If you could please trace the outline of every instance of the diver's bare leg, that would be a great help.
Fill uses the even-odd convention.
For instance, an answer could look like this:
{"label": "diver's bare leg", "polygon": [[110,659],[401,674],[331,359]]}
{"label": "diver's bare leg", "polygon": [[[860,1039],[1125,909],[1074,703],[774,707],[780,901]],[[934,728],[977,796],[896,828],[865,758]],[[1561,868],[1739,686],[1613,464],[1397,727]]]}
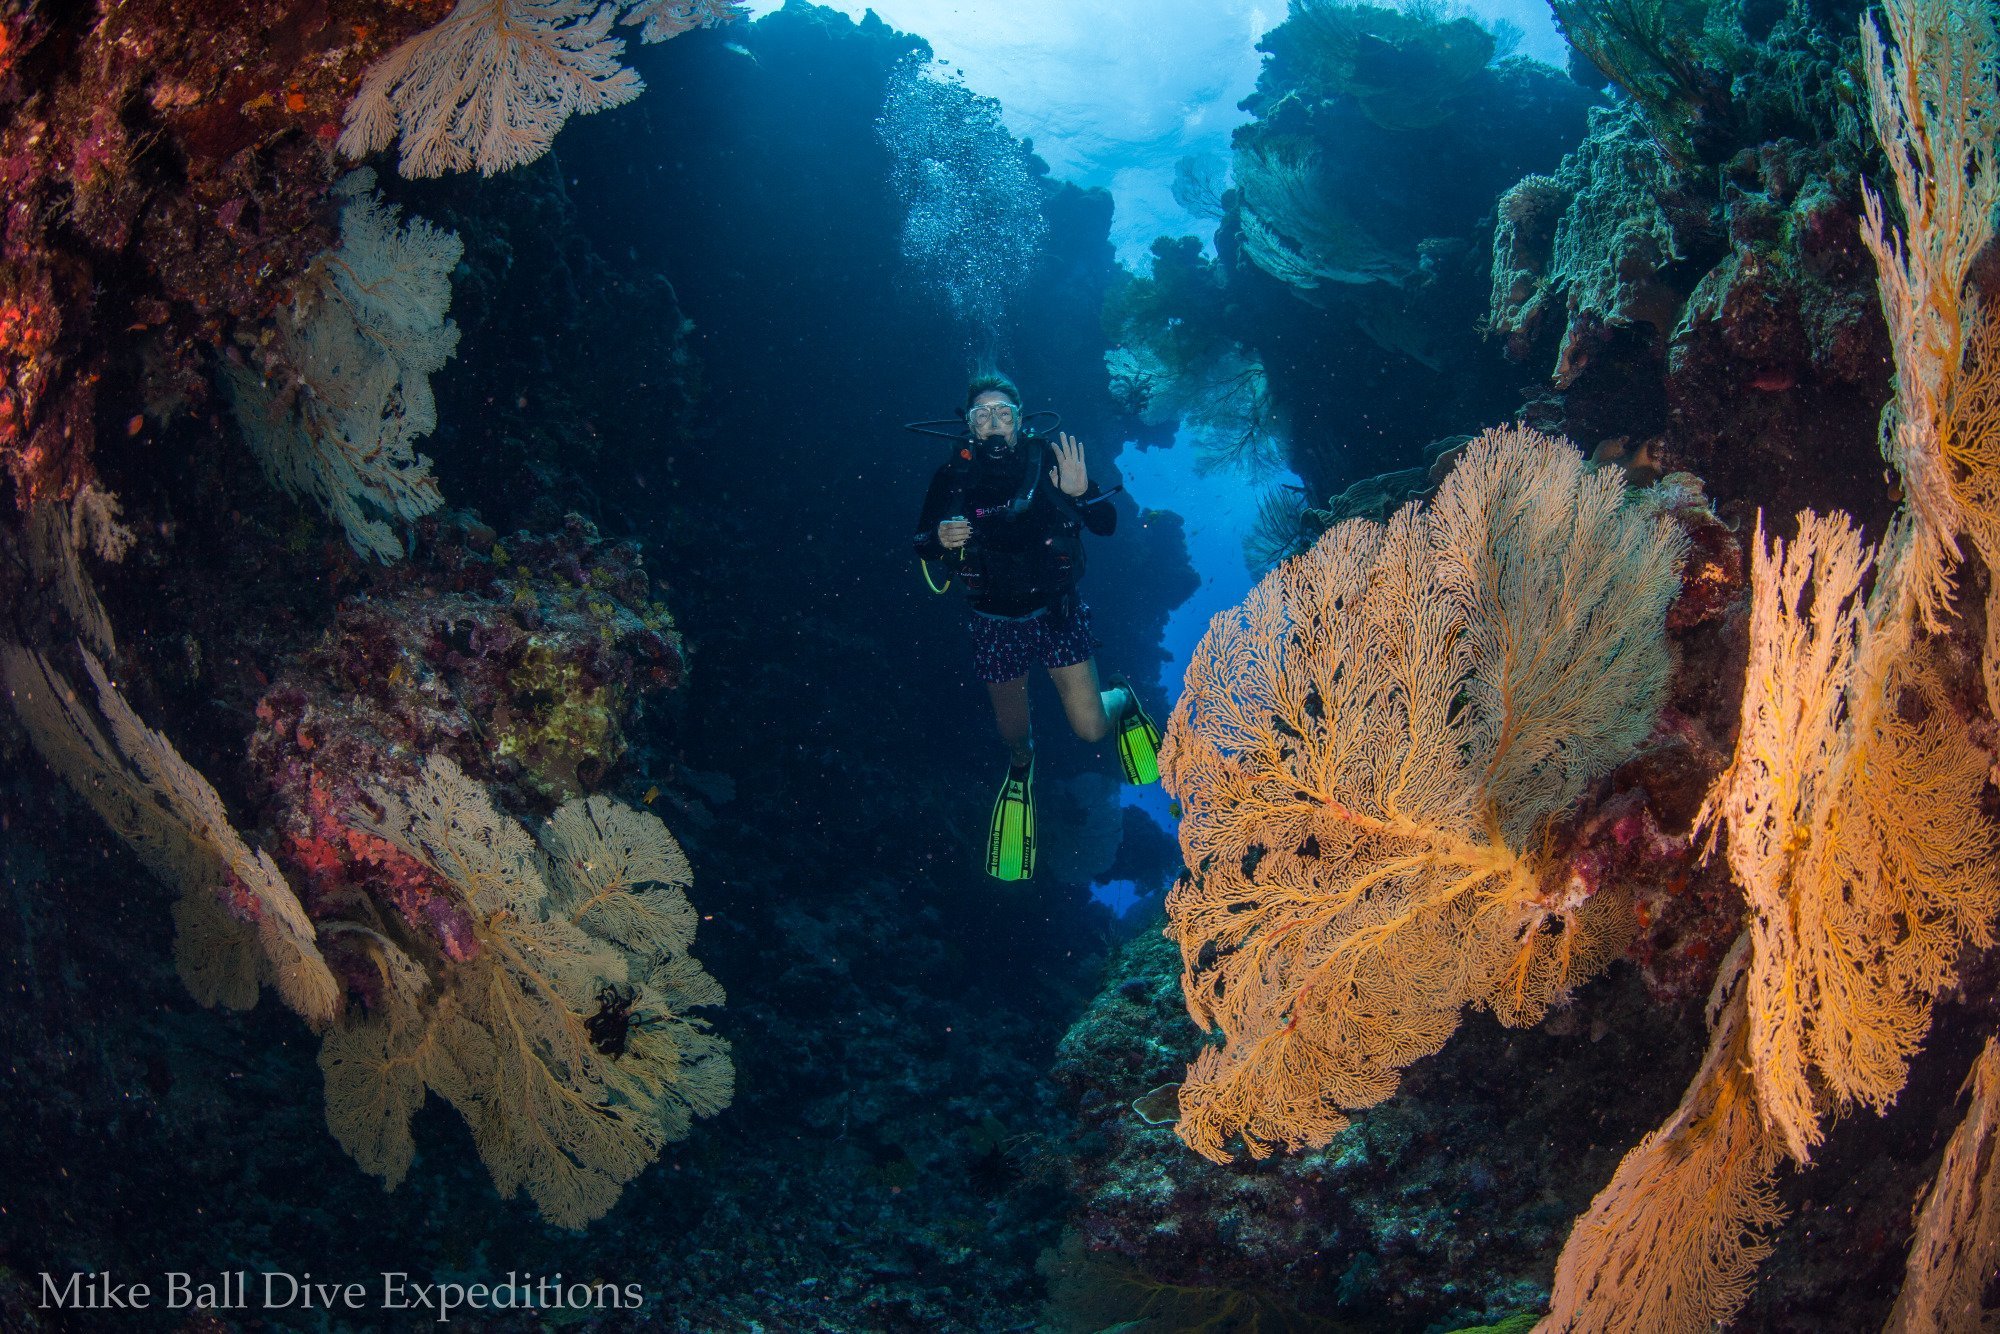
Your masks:
{"label": "diver's bare leg", "polygon": [[1112,731],[1113,720],[1125,711],[1125,692],[1120,688],[1101,690],[1094,657],[1069,666],[1049,669],[1049,674],[1061,697],[1069,723],[1077,736],[1088,742],[1099,742]]}
{"label": "diver's bare leg", "polygon": [[1029,762],[1033,752],[1029,698],[1026,674],[1008,681],[987,684],[999,733],[1010,754],[1010,763],[1015,767],[1023,767]]}

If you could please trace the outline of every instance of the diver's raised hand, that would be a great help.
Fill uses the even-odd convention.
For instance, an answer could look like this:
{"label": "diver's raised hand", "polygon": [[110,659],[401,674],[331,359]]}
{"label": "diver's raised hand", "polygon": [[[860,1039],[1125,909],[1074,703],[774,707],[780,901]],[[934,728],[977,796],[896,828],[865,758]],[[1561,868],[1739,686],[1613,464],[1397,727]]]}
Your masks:
{"label": "diver's raised hand", "polygon": [[1073,498],[1083,496],[1089,485],[1082,444],[1066,433],[1060,433],[1054,449],[1058,466],[1050,470],[1050,479],[1064,494]]}
{"label": "diver's raised hand", "polygon": [[971,523],[962,517],[953,517],[942,520],[938,526],[937,535],[941,546],[948,551],[962,549],[971,537]]}

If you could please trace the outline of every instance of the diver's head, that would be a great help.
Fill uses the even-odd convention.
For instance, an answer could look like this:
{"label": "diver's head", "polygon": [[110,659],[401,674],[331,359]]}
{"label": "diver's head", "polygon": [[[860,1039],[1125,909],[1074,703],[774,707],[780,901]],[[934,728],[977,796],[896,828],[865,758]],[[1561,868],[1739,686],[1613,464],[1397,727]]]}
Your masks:
{"label": "diver's head", "polygon": [[996,372],[975,377],[967,387],[965,419],[973,439],[989,450],[998,450],[1010,447],[1015,443],[1022,420],[1021,397],[1018,389],[1009,378]]}

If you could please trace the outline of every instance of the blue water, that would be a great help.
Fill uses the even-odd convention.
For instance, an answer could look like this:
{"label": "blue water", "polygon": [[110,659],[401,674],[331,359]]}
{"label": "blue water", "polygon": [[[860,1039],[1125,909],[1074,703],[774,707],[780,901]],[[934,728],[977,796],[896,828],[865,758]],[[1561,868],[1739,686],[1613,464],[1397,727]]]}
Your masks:
{"label": "blue water", "polygon": [[[1118,203],[1112,237],[1122,263],[1140,265],[1153,238],[1163,235],[1213,235],[1215,219],[1189,215],[1173,198],[1176,163],[1186,156],[1228,162],[1231,132],[1247,118],[1238,105],[1254,86],[1261,60],[1255,44],[1286,15],[1286,0],[1149,0],[1145,3],[1079,4],[1072,0],[1017,0],[1002,7],[959,0],[839,0],[828,6],[857,19],[872,12],[894,27],[926,38],[943,71],[959,73],[974,92],[999,98],[1008,129],[1030,140],[1058,178],[1110,191]],[[1510,23],[1521,31],[1519,53],[1560,66],[1567,51],[1546,4],[1536,0],[1475,0],[1463,8],[1485,20]],[[785,0],[752,0],[753,16],[781,8]]]}
{"label": "blue water", "polygon": [[[1189,559],[1200,581],[1199,589],[1171,611],[1161,643],[1168,656],[1160,674],[1170,693],[1152,712],[1163,728],[1176,703],[1188,663],[1214,615],[1240,602],[1254,584],[1243,555],[1243,538],[1255,521],[1259,499],[1273,487],[1299,484],[1288,470],[1254,480],[1238,469],[1201,474],[1198,435],[1181,428],[1170,448],[1139,449],[1130,441],[1117,463],[1143,520],[1149,510],[1180,515]],[[1092,884],[1092,895],[1122,918],[1142,903],[1155,902],[1161,886],[1140,886],[1126,879]],[[1121,804],[1142,810],[1171,835],[1178,825],[1170,810],[1171,799],[1160,786],[1121,788]]]}

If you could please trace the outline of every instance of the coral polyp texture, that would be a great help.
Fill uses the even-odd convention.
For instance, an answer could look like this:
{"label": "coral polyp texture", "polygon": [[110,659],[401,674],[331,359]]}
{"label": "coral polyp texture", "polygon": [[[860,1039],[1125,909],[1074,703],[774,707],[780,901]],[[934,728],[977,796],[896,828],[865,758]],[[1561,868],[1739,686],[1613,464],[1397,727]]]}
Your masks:
{"label": "coral polyp texture", "polygon": [[252,762],[275,802],[279,829],[315,864],[333,851],[322,846],[319,785],[332,785],[336,804],[352,804],[361,780],[391,769],[411,775],[427,755],[445,755],[479,780],[496,783],[511,794],[505,804],[522,814],[591,791],[615,776],[628,748],[627,729],[680,684],[685,668],[679,634],[666,607],[655,599],[636,547],[603,540],[578,516],[554,538],[518,534],[502,542],[467,515],[427,519],[424,558],[398,569],[399,583],[340,605],[331,630],[274,681],[256,707],[259,725],[251,744]]}
{"label": "coral polyp texture", "polygon": [[1441,1048],[1468,1007],[1489,1008],[1510,1024],[1531,1024],[1625,947],[1633,914],[1615,885],[1590,884],[1540,855],[1548,821],[1627,757],[1652,728],[1667,685],[1666,612],[1677,593],[1684,540],[1673,524],[1627,504],[1622,476],[1589,470],[1569,444],[1515,428],[1490,431],[1467,450],[1429,508],[1407,505],[1385,524],[1351,520],[1266,578],[1242,607],[1220,614],[1197,650],[1163,751],[1163,780],[1185,809],[1180,836],[1190,873],[1168,897],[1169,932],[1180,944],[1189,1014],[1221,1041],[1200,1051],[1180,1092],[1180,1135],[1203,1155],[1224,1160],[1235,1137],[1253,1154],[1324,1144],[1347,1123],[1340,1109],[1369,1106],[1392,1093],[1404,1066]]}

